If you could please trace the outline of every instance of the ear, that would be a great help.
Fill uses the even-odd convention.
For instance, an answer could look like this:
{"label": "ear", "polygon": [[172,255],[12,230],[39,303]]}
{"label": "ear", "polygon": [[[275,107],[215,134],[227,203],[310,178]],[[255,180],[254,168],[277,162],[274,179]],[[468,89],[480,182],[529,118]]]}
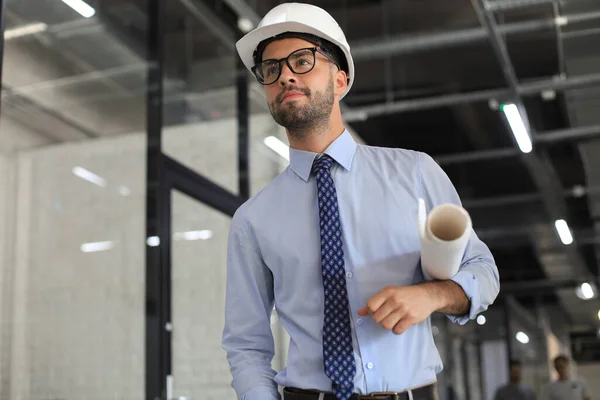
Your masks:
{"label": "ear", "polygon": [[334,91],[335,95],[339,96],[343,94],[344,93],[346,89],[348,84],[348,80],[346,72],[342,70],[337,70],[334,74]]}

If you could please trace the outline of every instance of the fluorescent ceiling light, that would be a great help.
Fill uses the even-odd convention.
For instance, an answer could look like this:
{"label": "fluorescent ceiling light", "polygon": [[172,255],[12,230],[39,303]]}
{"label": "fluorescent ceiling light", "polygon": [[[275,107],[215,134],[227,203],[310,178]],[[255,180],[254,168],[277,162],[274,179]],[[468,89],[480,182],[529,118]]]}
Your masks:
{"label": "fluorescent ceiling light", "polygon": [[594,291],[592,287],[589,283],[585,282],[587,283],[583,283],[580,288],[581,290],[581,296],[586,300],[590,299],[594,297]]}
{"label": "fluorescent ceiling light", "polygon": [[[598,312],[598,318],[600,321],[600,309]],[[600,333],[600,328],[599,330],[599,335]]]}
{"label": "fluorescent ceiling light", "polygon": [[482,315],[479,315],[476,320],[479,325],[484,325],[486,322],[486,317]]}
{"label": "fluorescent ceiling light", "polygon": [[62,0],[63,2],[77,12],[82,16],[86,18],[89,18],[95,15],[95,9],[83,1],[81,0]]}
{"label": "fluorescent ceiling light", "polygon": [[114,242],[112,241],[106,241],[102,242],[97,242],[85,243],[81,245],[81,251],[85,253],[91,252],[95,252],[108,250],[114,247]]}
{"label": "fluorescent ceiling light", "polygon": [[174,234],[174,238],[177,239],[181,239],[190,241],[195,240],[205,240],[209,239],[213,237],[213,232],[209,230],[200,230],[198,231],[178,232]]}
{"label": "fluorescent ceiling light", "polygon": [[526,128],[521,115],[516,105],[514,104],[505,104],[500,107],[506,116],[515,138],[520,149],[524,153],[528,153],[532,151],[532,142],[528,132]]}
{"label": "fluorescent ceiling light", "polygon": [[38,22],[40,23],[33,23],[25,25],[20,26],[15,28],[5,30],[4,35],[5,40],[8,40],[24,36],[42,32],[47,30],[47,25],[44,23]]}
{"label": "fluorescent ceiling light", "polygon": [[573,238],[570,230],[568,225],[566,221],[562,219],[555,221],[555,227],[561,240],[563,244],[568,245],[572,243],[573,242]]}
{"label": "fluorescent ceiling light", "polygon": [[527,344],[529,341],[529,337],[523,332],[519,331],[516,335],[516,339],[520,342],[524,344]]}
{"label": "fluorescent ceiling light", "polygon": [[104,179],[97,175],[81,167],[78,166],[73,168],[72,172],[77,176],[90,182],[102,187],[106,187],[106,182]]}
{"label": "fluorescent ceiling light", "polygon": [[157,236],[147,237],[147,245],[151,247],[155,247],[159,245],[160,243],[160,238]]}
{"label": "fluorescent ceiling light", "polygon": [[254,27],[253,23],[252,22],[249,18],[245,17],[242,17],[238,19],[238,27],[243,33],[247,33],[251,31]]}
{"label": "fluorescent ceiling light", "polygon": [[273,136],[269,136],[264,139],[264,144],[270,148],[278,154],[285,159],[289,161],[289,147],[279,139]]}

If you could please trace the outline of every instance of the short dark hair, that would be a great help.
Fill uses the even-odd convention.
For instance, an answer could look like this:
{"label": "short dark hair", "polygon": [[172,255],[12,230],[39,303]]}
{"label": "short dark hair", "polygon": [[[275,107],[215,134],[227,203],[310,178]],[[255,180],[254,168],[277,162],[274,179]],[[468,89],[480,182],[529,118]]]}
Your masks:
{"label": "short dark hair", "polygon": [[274,41],[286,38],[298,38],[309,42],[319,47],[332,58],[339,68],[349,74],[348,62],[344,53],[339,47],[328,40],[311,34],[299,32],[285,32],[267,39],[266,39],[259,43],[253,55],[255,65],[260,63],[262,60],[262,54],[267,46]]}
{"label": "short dark hair", "polygon": [[518,367],[522,366],[522,362],[520,360],[516,359],[511,359],[509,363],[509,365],[511,368],[513,367],[520,366]]}
{"label": "short dark hair", "polygon": [[566,355],[562,354],[554,358],[554,363],[555,363],[559,361],[563,361],[567,363],[571,362],[570,361],[568,357]]}

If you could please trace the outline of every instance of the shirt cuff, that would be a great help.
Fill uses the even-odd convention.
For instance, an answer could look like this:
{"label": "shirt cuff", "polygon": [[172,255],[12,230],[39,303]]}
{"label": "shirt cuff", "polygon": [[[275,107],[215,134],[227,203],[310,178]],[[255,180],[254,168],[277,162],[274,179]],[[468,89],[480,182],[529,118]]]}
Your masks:
{"label": "shirt cuff", "polygon": [[248,390],[243,396],[242,394],[241,400],[280,400],[281,397],[277,389],[271,386],[258,386]]}
{"label": "shirt cuff", "polygon": [[468,313],[460,316],[452,315],[447,315],[452,322],[462,325],[466,324],[470,319],[475,319],[478,313],[482,311],[481,306],[480,286],[474,273],[467,270],[460,270],[451,280],[460,285],[470,302],[470,309]]}

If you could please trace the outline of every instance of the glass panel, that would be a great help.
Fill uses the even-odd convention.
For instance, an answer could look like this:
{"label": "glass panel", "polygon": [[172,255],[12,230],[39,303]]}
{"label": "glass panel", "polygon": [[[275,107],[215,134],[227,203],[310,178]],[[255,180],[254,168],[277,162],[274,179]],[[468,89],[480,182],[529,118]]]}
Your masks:
{"label": "glass panel", "polygon": [[146,0],[82,1],[72,8],[62,1],[7,0],[0,139],[0,398],[36,400],[59,399],[144,399],[145,234],[145,125],[146,65],[143,56],[146,40]]}
{"label": "glass panel", "polygon": [[195,171],[234,193],[238,194],[237,169],[237,138],[235,64],[232,42],[227,43],[225,39],[206,25],[204,18],[212,19],[211,27],[222,26],[216,17],[208,14],[208,7],[201,6],[201,2],[191,2],[167,1],[166,5],[167,31],[165,37],[166,52],[165,59],[163,114],[165,127],[163,131],[163,148],[165,153]]}
{"label": "glass panel", "polygon": [[543,385],[548,381],[550,377],[546,368],[540,367],[548,364],[548,356],[547,339],[546,334],[541,326],[538,326],[537,316],[533,314],[516,301],[508,301],[509,338],[510,342],[511,358],[522,361],[522,382],[530,384],[539,394]]}
{"label": "glass panel", "polygon": [[[231,220],[229,216],[215,210],[177,191],[172,191],[173,223],[172,269],[173,373],[173,397],[189,400],[211,399],[220,400],[236,400],[235,392],[231,387],[231,377],[225,351],[220,347],[224,323],[224,315],[227,251],[227,238]],[[272,330],[276,346],[276,355],[272,365],[275,370],[280,370],[285,363],[289,339],[274,312],[272,319]]]}
{"label": "glass panel", "polygon": [[4,113],[39,132],[49,142],[82,139],[145,130],[146,63],[143,55],[146,47],[146,0],[101,0],[91,3],[93,7],[82,1],[74,4],[74,9],[62,1],[9,0],[7,6],[2,100]]}
{"label": "glass panel", "polygon": [[[224,16],[218,15],[200,2],[167,1],[166,5],[167,31],[165,38],[166,44],[163,113],[165,127],[163,131],[163,149],[166,154],[233,193],[238,195],[238,141],[236,69],[237,53],[234,48],[234,34],[218,20]],[[266,146],[264,142],[265,137],[284,131],[272,121],[264,98],[262,86],[247,72],[250,77],[249,100],[251,117],[250,126],[250,154],[251,192],[256,193],[280,171],[280,164],[286,165],[286,161]],[[205,23],[206,19],[212,20],[210,26]]]}
{"label": "glass panel", "polygon": [[230,217],[194,200],[179,192],[173,190],[172,197],[173,223],[172,268],[173,376],[174,398],[184,397],[188,400],[212,399],[235,400],[235,394],[230,386],[231,378],[225,353],[221,348],[221,338],[224,322],[227,235],[230,223]]}

